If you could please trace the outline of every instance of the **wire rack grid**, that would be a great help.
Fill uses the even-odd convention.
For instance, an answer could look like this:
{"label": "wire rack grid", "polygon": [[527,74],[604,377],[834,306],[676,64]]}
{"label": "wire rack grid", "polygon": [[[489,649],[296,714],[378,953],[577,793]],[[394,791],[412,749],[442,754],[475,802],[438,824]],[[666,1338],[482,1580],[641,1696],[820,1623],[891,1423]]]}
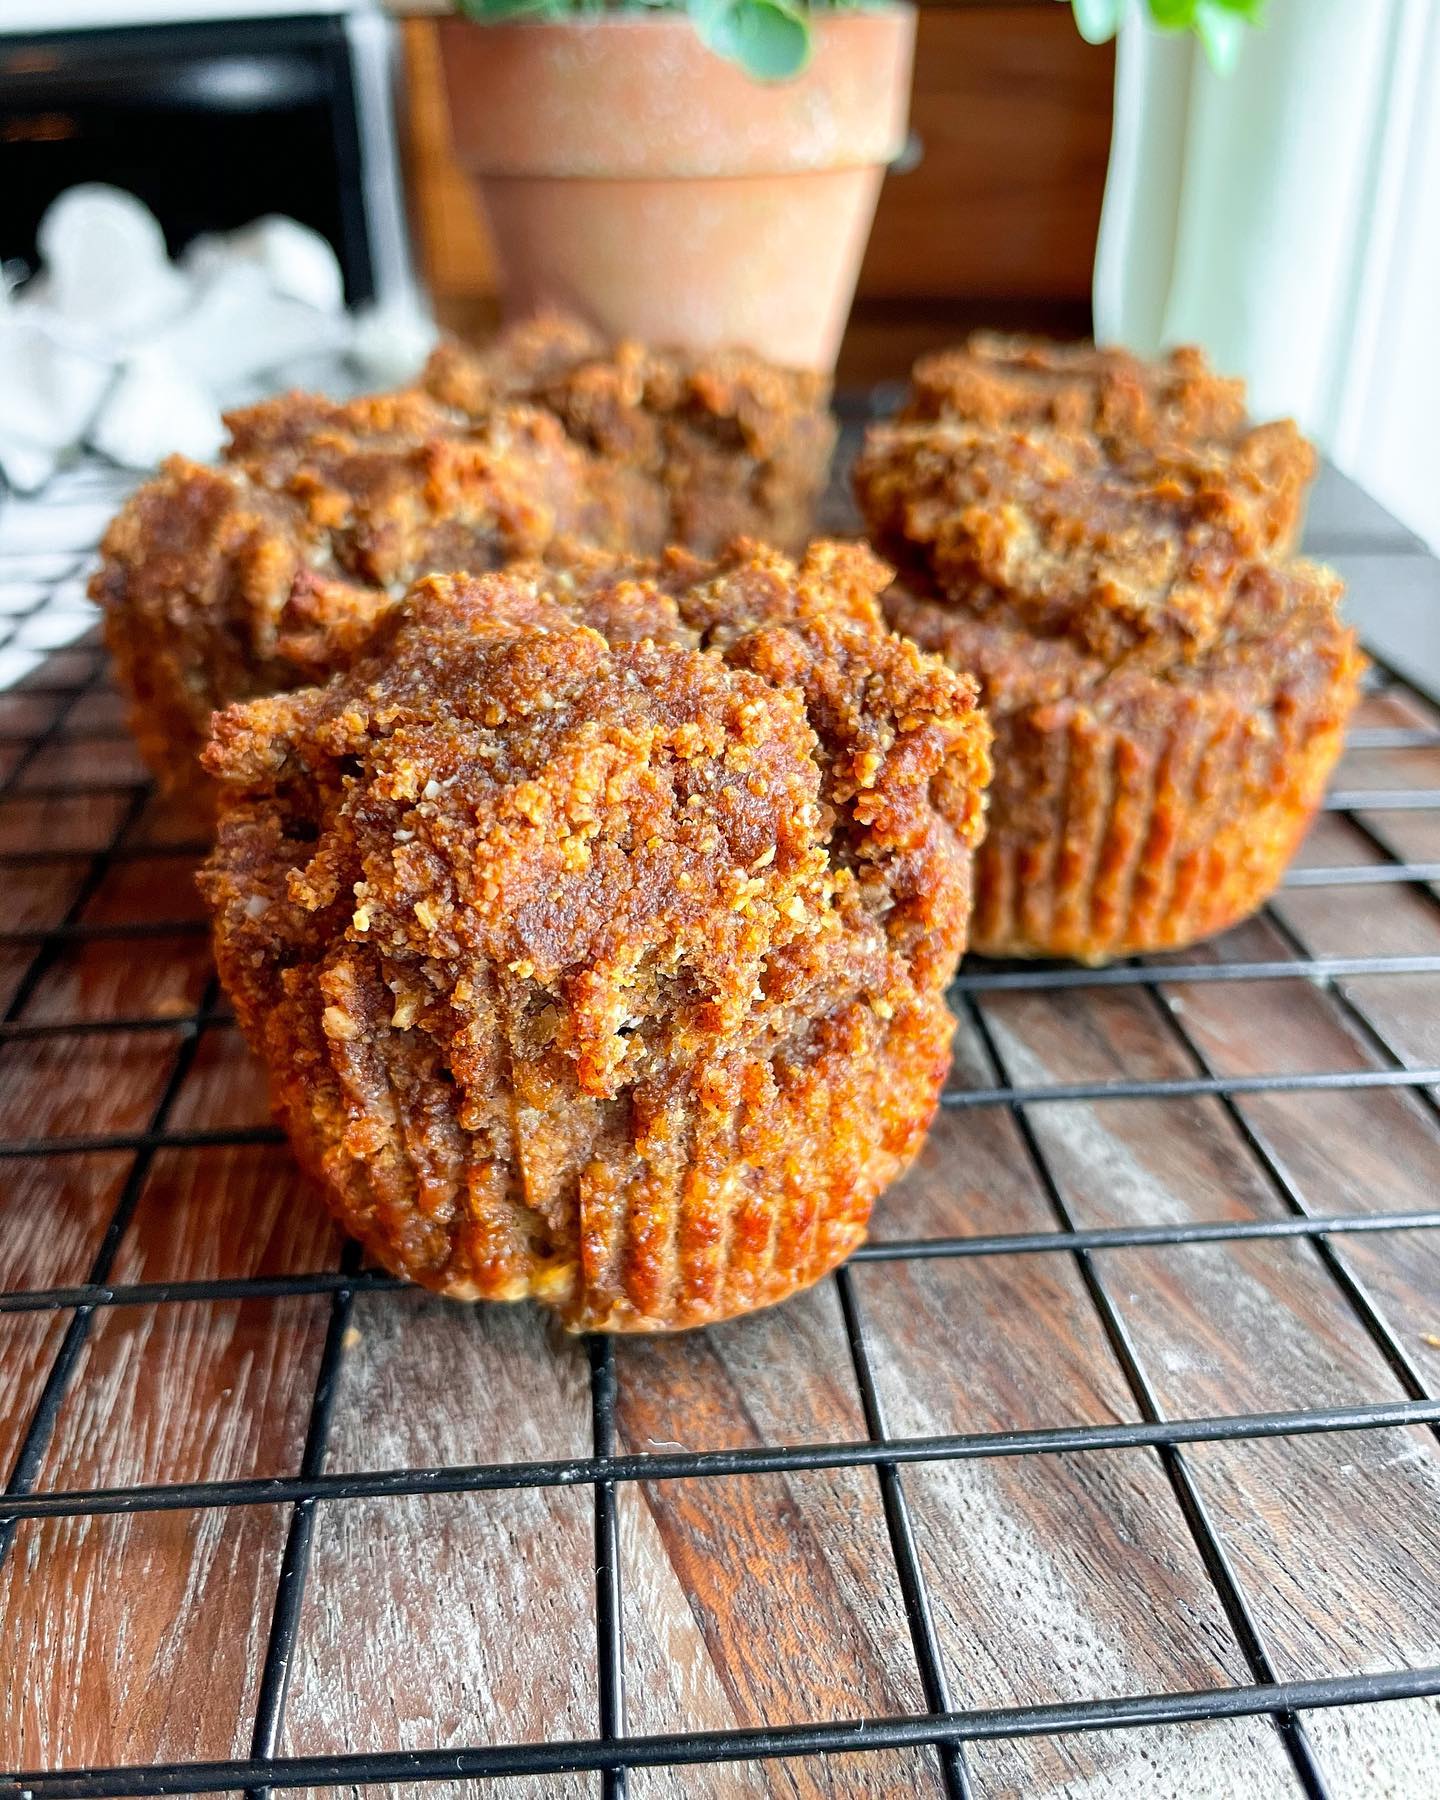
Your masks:
{"label": "wire rack grid", "polygon": [[[994,1792],[974,1765],[985,1745],[1247,1718],[1272,1726],[1293,1792],[1339,1796],[1311,1724],[1323,1712],[1440,1695],[1440,1666],[1366,1666],[1295,1680],[1275,1653],[1272,1629],[1194,1460],[1198,1447],[1421,1427],[1440,1438],[1440,1401],[1413,1339],[1352,1257],[1352,1245],[1377,1234],[1402,1245],[1440,1229],[1440,1205],[1320,1212],[1247,1104],[1252,1096],[1399,1090],[1433,1131],[1440,1072],[1397,1041],[1365,1001],[1379,982],[1401,984],[1440,975],[1440,953],[1319,953],[1275,907],[1265,919],[1276,953],[1164,956],[1101,970],[966,964],[951,999],[979,1059],[979,1076],[945,1093],[949,1112],[1003,1111],[1051,1217],[1040,1229],[942,1233],[874,1240],[832,1279],[863,1430],[846,1439],[700,1448],[627,1448],[617,1427],[621,1367],[613,1341],[587,1342],[590,1451],[537,1458],[334,1470],[326,1460],[360,1299],[402,1287],[346,1248],[336,1266],[268,1274],[116,1281],[117,1259],[158,1156],[184,1150],[201,1156],[277,1140],[268,1125],[187,1126],[176,1110],[204,1043],[229,1023],[212,974],[186,1011],[61,1015],[32,1005],[61,958],[99,941],[158,955],[202,933],[196,916],[95,919],[92,904],[129,858],[172,859],[178,893],[199,844],[143,832],[153,797],[125,762],[124,735],[107,697],[105,658],[92,630],[26,673],[7,699],[0,808],[21,807],[33,823],[2,841],[0,870],[75,865],[60,915],[0,932],[15,971],[0,1028],[0,1064],[19,1044],[162,1035],[169,1061],[146,1120],[85,1131],[13,1131],[0,1140],[0,1164],[117,1156],[129,1160],[81,1281],[0,1292],[0,1316],[40,1314],[61,1322],[44,1372],[20,1422],[0,1513],[0,1559],[31,1521],[263,1508],[285,1518],[277,1578],[251,1628],[262,1651],[246,1755],[110,1766],[15,1769],[0,1782],[4,1799],[332,1789],[583,1773],[607,1795],[626,1795],[646,1771],[713,1765],[810,1765],[890,1751],[921,1752],[938,1791],[954,1796]],[[595,1720],[592,1734],[313,1754],[286,1747],[285,1721],[319,1510],[337,1503],[569,1489],[591,1495]],[[619,1501],[627,1486],[848,1470],[874,1473],[893,1583],[923,1704],[906,1714],[755,1722],[716,1730],[636,1731],[627,1720],[626,1567]],[[1158,1464],[1232,1639],[1242,1677],[1184,1690],[979,1705],[937,1625],[937,1578],[917,1533],[906,1483],[924,1468],[1097,1456],[1139,1451]],[[167,1314],[217,1300],[276,1305],[298,1298],[329,1309],[294,1472],[60,1488],[41,1475],[95,1324],[112,1307]],[[1129,1402],[1117,1419],[918,1434],[892,1428],[868,1315],[868,1273],[941,1261],[954,1269],[995,1257],[1065,1264],[1082,1289]],[[1176,1415],[1131,1319],[1112,1252],[1245,1243],[1254,1239],[1307,1245],[1348,1313],[1394,1377],[1395,1397],[1356,1403]],[[1089,1226],[1075,1211],[1043,1121],[1048,1108],[1146,1103],[1163,1133],[1166,1108],[1200,1097],[1216,1102],[1275,1206],[1259,1217],[1151,1218]],[[1413,781],[1334,790],[1325,804],[1369,854],[1339,861],[1301,861],[1284,890],[1400,890],[1440,917],[1440,863],[1397,847],[1385,821],[1440,809],[1440,714],[1389,671],[1378,670],[1371,696],[1403,703],[1403,722],[1361,726],[1351,749],[1399,757]],[[991,1008],[1003,996],[1095,994],[1122,989],[1150,1007],[1188,1072],[1130,1079],[1036,1080]],[[1356,1066],[1240,1073],[1218,1061],[1177,997],[1221,984],[1247,983],[1258,1021],[1276,984],[1301,982],[1316,991],[1357,1048]],[[0,583],[16,600],[0,630],[0,654],[43,651],[88,626],[78,592],[86,553],[74,542],[58,550],[24,545],[0,556]],[[112,804],[102,843],[66,849],[47,834],[47,810],[80,800]],[[58,497],[79,512],[57,535],[81,540],[115,496],[81,479]],[[84,740],[83,778],[64,778],[65,752]],[[32,1664],[20,1679],[43,1687],[51,1673]],[[1398,1541],[1396,1559],[1423,1553]]]}

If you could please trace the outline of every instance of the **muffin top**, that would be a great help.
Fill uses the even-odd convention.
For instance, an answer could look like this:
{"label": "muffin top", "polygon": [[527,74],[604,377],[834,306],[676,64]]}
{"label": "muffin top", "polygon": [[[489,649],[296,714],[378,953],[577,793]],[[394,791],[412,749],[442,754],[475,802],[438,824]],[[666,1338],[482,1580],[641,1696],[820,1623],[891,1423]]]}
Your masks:
{"label": "muffin top", "polygon": [[1276,427],[1258,426],[1227,453],[1196,447],[1106,449],[1090,433],[943,422],[875,428],[854,470],[857,495],[877,546],[897,563],[907,584],[946,601],[989,627],[1039,640],[1059,658],[1159,670],[1198,659],[1239,624],[1235,612],[1240,575],[1270,548]]}
{"label": "muffin top", "polygon": [[1105,448],[1091,433],[940,422],[875,427],[855,468],[856,492],[876,545],[902,572],[885,605],[892,624],[979,679],[986,706],[998,713],[1080,692],[1098,709],[1132,704],[1156,678],[1259,701],[1279,684],[1331,678],[1331,664],[1355,658],[1353,635],[1340,623],[1341,582],[1329,571],[1308,561],[1272,557],[1277,458],[1288,467],[1288,427],[1255,427],[1227,452],[1199,446]]}
{"label": "muffin top", "polygon": [[1215,374],[1199,348],[1182,347],[1151,363],[1126,350],[981,332],[972,335],[964,346],[923,357],[913,368],[910,398],[901,417],[914,421],[955,418],[990,424],[1049,425],[1138,442],[1226,440],[1245,428],[1244,383]]}
{"label": "muffin top", "polygon": [[[353,1038],[416,1021],[445,1045],[457,1083],[480,1088],[497,1001],[566,1061],[583,1091],[601,1097],[702,1055],[722,1039],[769,1030],[859,983],[877,1009],[902,1007],[955,956],[968,898],[967,851],[979,832],[989,736],[971,682],[883,628],[875,603],[889,572],[861,547],[816,544],[801,564],[745,543],[714,564],[676,552],[654,565],[580,555],[565,569],[521,564],[482,578],[428,576],[382,624],[365,655],[327,686],[255,702],[220,714],[204,764],[222,783],[220,840],[204,881],[229,958],[286,968],[327,961],[330,993],[374,991],[335,982],[335,960],[378,957],[387,972],[383,1019],[341,998],[326,1011],[326,1034]],[[946,824],[936,804],[940,788],[970,796]]]}
{"label": "muffin top", "polygon": [[322,538],[322,552],[344,574],[396,592],[430,568],[486,569],[508,559],[541,555],[555,539],[572,535],[613,549],[655,542],[661,529],[657,504],[638,482],[584,454],[545,410],[520,404],[498,405],[473,424],[421,392],[405,391],[336,403],[309,394],[291,394],[226,416],[231,439],[224,458],[246,483],[281,497],[295,510],[300,526]]}
{"label": "muffin top", "polygon": [[510,559],[557,553],[573,538],[615,548],[656,539],[660,509],[643,483],[594,459],[568,440],[556,420],[539,409],[507,405],[479,424],[462,423],[426,395],[405,393],[337,404],[295,393],[228,416],[232,439],[221,466],[212,468],[176,456],[131,497],[106,534],[91,594],[115,613],[206,649],[211,690],[232,697],[322,679],[347,657],[412,580],[430,568],[491,569]]}
{"label": "muffin top", "polygon": [[573,439],[600,455],[659,471],[678,431],[726,456],[741,454],[754,460],[791,459],[807,464],[827,454],[835,431],[827,409],[831,383],[817,372],[782,368],[741,349],[717,349],[701,353],[653,347],[625,339],[612,345],[590,327],[566,315],[546,314],[514,326],[482,351],[449,340],[433,353],[420,384],[441,403],[470,416],[481,416],[504,402],[525,401],[555,414]]}

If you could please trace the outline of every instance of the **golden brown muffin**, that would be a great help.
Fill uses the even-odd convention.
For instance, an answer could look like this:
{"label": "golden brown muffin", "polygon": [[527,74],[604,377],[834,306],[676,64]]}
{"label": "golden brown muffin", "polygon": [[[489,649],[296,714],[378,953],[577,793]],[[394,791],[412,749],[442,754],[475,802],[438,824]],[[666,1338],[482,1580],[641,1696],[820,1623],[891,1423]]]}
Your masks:
{"label": "golden brown muffin", "polygon": [[780,368],[740,349],[690,353],[624,341],[613,345],[573,318],[548,315],[511,328],[484,352],[447,342],[435,352],[421,381],[429,394],[470,417],[482,417],[505,401],[523,401],[552,411],[575,441],[602,458],[644,476],[657,494],[665,521],[661,541],[678,543],[715,555],[736,535],[751,535],[793,551],[809,539],[817,501],[825,486],[836,436],[828,379],[814,372]]}
{"label": "golden brown muffin", "polygon": [[396,394],[338,404],[294,394],[230,416],[226,465],[215,470],[176,458],[131,497],[106,534],[91,592],[104,608],[106,632],[141,750],[169,790],[204,792],[196,761],[215,708],[322,679],[347,661],[377,619],[414,578],[431,569],[486,571],[512,558],[544,555],[566,536],[613,548],[655,541],[659,528],[653,497],[629,472],[600,463],[569,441],[555,419],[537,408],[504,405],[478,425],[463,424],[424,394]]}
{"label": "golden brown muffin", "polygon": [[1244,428],[1246,420],[1244,383],[1215,374],[1200,349],[1184,346],[1151,363],[1124,349],[977,331],[961,346],[922,357],[912,369],[910,392],[900,418],[914,423],[947,418],[996,425],[1050,425],[1128,440],[1155,441],[1162,438],[1186,442],[1227,439]]}
{"label": "golden brown muffin", "polygon": [[269,1066],[275,1110],[341,1220],[386,1267],[458,1298],[542,1298],[574,1329],[649,1330],[698,1325],[777,1301],[835,1266],[862,1239],[873,1200],[919,1148],[949,1063],[952,1023],[942,996],[963,947],[990,738],[971,682],[883,628],[874,598],[889,572],[861,547],[820,544],[797,567],[778,553],[741,543],[715,564],[673,551],[661,565],[518,566],[480,579],[427,577],[380,627],[369,651],[327,686],[237,706],[220,715],[204,760],[221,784],[220,836],[201,883],[214,916],[220,970],[247,1038]]}
{"label": "golden brown muffin", "polygon": [[1273,890],[1317,806],[1355,701],[1363,660],[1339,617],[1340,581],[1316,564],[1267,558],[1276,522],[1266,486],[1201,450],[1108,456],[1090,434],[941,423],[876,428],[856,466],[856,492],[878,546],[902,565],[902,579],[884,601],[891,624],[977,678],[996,733],[989,833],[977,859],[972,948],[996,956],[1067,956],[1090,962],[1187,944],[1245,917]]}
{"label": "golden brown muffin", "polygon": [[1298,542],[1305,494],[1316,470],[1314,451],[1291,420],[1280,420],[1253,429],[1247,421],[1244,382],[1215,374],[1199,348],[1182,347],[1151,363],[1124,349],[977,332],[963,346],[921,358],[912,372],[910,392],[899,416],[903,422],[966,421],[989,427],[1055,427],[1066,433],[1092,434],[1112,456],[1138,451],[1208,448],[1220,464],[1240,468],[1270,489],[1272,542],[1288,550]]}
{"label": "golden brown muffin", "polygon": [[209,803],[194,761],[216,707],[322,679],[343,665],[379,615],[421,573],[490,570],[513,558],[566,555],[575,544],[656,555],[672,540],[713,553],[737,534],[758,533],[785,544],[804,540],[835,436],[823,381],[723,351],[697,361],[622,344],[611,354],[576,322],[548,318],[505,334],[488,353],[442,349],[427,370],[428,386],[339,403],[296,393],[227,416],[230,438],[218,471],[176,459],[135,494],[108,531],[91,593],[104,607],[107,633],[141,749],[168,789]]}

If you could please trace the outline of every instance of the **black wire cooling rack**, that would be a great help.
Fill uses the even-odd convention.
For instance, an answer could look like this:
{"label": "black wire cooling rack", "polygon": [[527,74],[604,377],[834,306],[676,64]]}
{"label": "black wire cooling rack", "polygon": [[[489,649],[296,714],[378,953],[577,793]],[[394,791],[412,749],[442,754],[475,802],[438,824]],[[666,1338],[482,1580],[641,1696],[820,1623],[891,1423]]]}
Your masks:
{"label": "black wire cooling rack", "polygon": [[[149,793],[138,780],[56,783],[32,778],[106,683],[105,659],[92,630],[76,647],[56,650],[15,688],[27,716],[1,740],[0,806],[114,797],[117,822],[100,848],[64,851],[38,838],[0,853],[0,871],[72,857],[81,873],[62,918],[0,933],[0,949],[27,957],[0,1024],[0,1057],[23,1040],[163,1031],[176,1039],[168,1074],[143,1129],[9,1137],[0,1143],[0,1163],[123,1152],[131,1162],[83,1283],[0,1294],[0,1314],[49,1313],[69,1319],[23,1428],[0,1506],[0,1559],[24,1521],[238,1507],[285,1509],[289,1522],[268,1617],[253,1624],[265,1645],[248,1755],[225,1761],[19,1771],[0,1780],[4,1800],[327,1788],[588,1771],[607,1795],[625,1795],[632,1771],[928,1747],[949,1796],[988,1792],[966,1761],[987,1742],[1248,1718],[1272,1722],[1298,1792],[1335,1794],[1306,1715],[1440,1694],[1440,1667],[1359,1668],[1308,1680],[1281,1680],[1264,1621],[1192,1466],[1192,1446],[1421,1426],[1440,1435],[1440,1404],[1409,1341],[1357,1271],[1347,1247],[1360,1234],[1419,1234],[1440,1229],[1440,1208],[1318,1215],[1241,1102],[1256,1093],[1407,1088],[1435,1123],[1440,1068],[1414,1065],[1372,1018],[1349,978],[1412,979],[1440,973],[1440,954],[1318,956],[1273,909],[1268,920],[1287,953],[1268,959],[1165,958],[1099,970],[967,964],[952,999],[988,1063],[989,1081],[946,1093],[948,1107],[1006,1109],[1053,1218],[1053,1229],[872,1242],[833,1278],[865,1434],[850,1441],[632,1453],[618,1448],[616,1346],[601,1338],[587,1343],[592,1441],[589,1455],[351,1472],[327,1471],[327,1448],[358,1296],[400,1285],[346,1252],[338,1268],[280,1276],[112,1283],[112,1270],[157,1153],[273,1142],[271,1128],[185,1129],[171,1118],[205,1035],[227,1021],[212,977],[186,1016],[30,1017],[29,1004],[55,961],[76,945],[108,937],[137,942],[198,933],[194,919],[89,922],[86,906],[126,857],[174,855],[178,868],[199,846],[135,842]],[[318,1511],[325,1502],[560,1487],[593,1493],[596,1730],[590,1738],[314,1756],[278,1754]],[[639,1735],[629,1730],[618,1490],[625,1484],[835,1470],[873,1470],[925,1710],[903,1715]],[[1149,1451],[1158,1461],[1237,1645],[1247,1680],[1190,1691],[975,1708],[936,1634],[934,1582],[917,1547],[904,1473],[923,1465],[1117,1452]],[[217,1300],[271,1301],[318,1296],[330,1309],[298,1468],[291,1474],[50,1492],[37,1482],[92,1326],[107,1307],[166,1309]],[[1063,1259],[1077,1275],[1133,1400],[1133,1420],[923,1436],[891,1435],[856,1271],[871,1265],[1001,1256]],[[1249,1240],[1296,1239],[1312,1245],[1339,1295],[1397,1379],[1403,1399],[1184,1418],[1168,1414],[1101,1252]],[[1053,1103],[1177,1098],[1215,1096],[1280,1208],[1275,1217],[1080,1227],[1057,1177],[1036,1116]],[[1193,1074],[1159,1079],[1019,1082],[982,1003],[1001,992],[1118,988],[1150,993]],[[1227,1074],[1215,1067],[1181,1009],[1159,1003],[1174,984],[1253,983],[1260,1021],[1269,984],[1300,979],[1318,985],[1364,1053],[1367,1067],[1288,1074]],[[59,550],[44,544],[44,510],[26,509],[28,535],[0,550],[0,589],[16,601],[0,628],[0,652],[45,649],[85,624],[78,585],[93,525],[116,496],[100,478],[74,477],[53,496]],[[1355,747],[1432,756],[1417,784],[1331,793],[1327,802],[1375,853],[1372,861],[1296,867],[1287,888],[1398,886],[1439,910],[1440,863],[1398,854],[1382,824],[1387,814],[1440,808],[1440,721],[1417,696],[1413,724],[1358,730]],[[1406,1796],[1440,1792],[1440,1743],[1433,1768],[1415,1770]],[[43,1687],[49,1671],[12,1665],[6,1680]],[[1411,695],[1390,671],[1378,670],[1373,691]]]}

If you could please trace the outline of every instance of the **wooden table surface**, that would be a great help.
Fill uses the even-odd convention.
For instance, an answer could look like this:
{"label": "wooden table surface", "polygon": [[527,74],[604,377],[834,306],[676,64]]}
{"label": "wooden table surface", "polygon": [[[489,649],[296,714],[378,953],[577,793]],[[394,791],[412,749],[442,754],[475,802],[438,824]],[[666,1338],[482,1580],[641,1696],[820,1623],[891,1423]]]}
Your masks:
{"label": "wooden table surface", "polygon": [[[616,1448],[641,1455],[1115,1425],[1137,1421],[1390,1407],[1385,1428],[920,1461],[683,1475],[615,1484],[626,1731],[634,1736],[922,1714],[938,1702],[896,1570],[897,1527],[908,1523],[951,1708],[1013,1707],[1340,1677],[1440,1665],[1440,1446],[1414,1415],[1440,1388],[1440,1237],[1432,1226],[1317,1237],[1243,1235],[1252,1220],[1426,1212],[1440,1204],[1440,1113],[1418,1071],[1440,1066],[1440,891],[1434,882],[1367,880],[1388,859],[1440,864],[1440,711],[1394,683],[1367,698],[1357,724],[1381,738],[1350,752],[1298,866],[1333,873],[1288,887],[1263,916],[1178,959],[1172,977],[1028,988],[978,985],[957,990],[956,1088],[1241,1080],[1240,1091],[961,1105],[945,1109],[915,1170],[878,1207],[877,1242],[1213,1222],[1242,1231],[1213,1241],[873,1258],[776,1311],[693,1336],[614,1345]],[[18,1520],[0,1531],[0,1768],[25,1771],[241,1758],[250,1754],[282,1566],[302,1577],[284,1709],[263,1708],[285,1757],[588,1739],[621,1721],[602,1705],[596,1625],[596,1488],[587,1480],[487,1491],[270,1501],[44,1517],[23,1512],[27,1494],[317,1473],[316,1378],[332,1339],[326,1474],[588,1458],[595,1447],[590,1354],[530,1308],[464,1307],[408,1291],[248,1293],[27,1308],[25,1290],[335,1272],[344,1246],[266,1125],[262,1082],[218,1004],[192,881],[187,825],[148,795],[96,649],[60,651],[0,705],[0,1440]],[[1266,1715],[971,1743],[963,1756],[975,1796],[1278,1796],[1303,1792],[1286,1735]],[[922,1746],[630,1771],[631,1796],[908,1796],[965,1791],[955,1763]],[[1424,1697],[1302,1712],[1298,1738],[1335,1796],[1440,1796],[1440,1711]],[[1316,500],[1311,541],[1352,573],[1362,625],[1371,595],[1404,649],[1403,593],[1434,594],[1438,565],[1354,490],[1329,477]],[[598,1795],[594,1774],[315,1786],[327,1795]],[[1248,1076],[1373,1069],[1395,1085],[1244,1091]],[[1253,1639],[1202,1557],[1196,1510],[1214,1531]],[[1295,977],[1205,980],[1213,965],[1294,963]],[[1326,977],[1313,958],[1422,958]],[[861,1332],[876,1407],[867,1415],[848,1330]],[[1428,792],[1430,805],[1367,805],[1358,790]]]}

